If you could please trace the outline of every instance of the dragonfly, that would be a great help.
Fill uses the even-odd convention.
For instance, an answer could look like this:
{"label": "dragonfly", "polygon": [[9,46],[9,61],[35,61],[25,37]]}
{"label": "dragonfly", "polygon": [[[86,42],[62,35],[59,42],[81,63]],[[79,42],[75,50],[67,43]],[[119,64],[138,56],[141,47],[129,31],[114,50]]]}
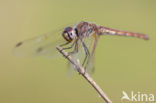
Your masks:
{"label": "dragonfly", "polygon": [[60,46],[61,47],[65,50],[68,50],[69,55],[71,55],[72,56],[74,60],[80,59],[80,62],[85,69],[86,72],[90,72],[90,75],[94,70],[94,64],[95,52],[99,38],[100,36],[105,35],[112,35],[130,37],[135,37],[140,38],[145,40],[149,40],[149,38],[147,35],[140,33],[129,32],[120,30],[114,29],[107,27],[95,24],[96,23],[91,23],[84,21],[83,21],[71,26],[63,27],[63,29],[60,29],[53,32],[46,33],[36,37],[22,41],[16,44],[15,49],[15,53],[19,55],[21,54],[32,55],[37,55],[50,56],[57,53],[56,46]]}

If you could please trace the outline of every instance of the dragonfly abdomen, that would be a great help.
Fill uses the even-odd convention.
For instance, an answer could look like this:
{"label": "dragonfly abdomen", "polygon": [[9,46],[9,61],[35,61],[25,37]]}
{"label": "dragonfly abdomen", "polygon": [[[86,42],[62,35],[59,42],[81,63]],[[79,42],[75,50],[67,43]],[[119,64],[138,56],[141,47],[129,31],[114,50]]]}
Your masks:
{"label": "dragonfly abdomen", "polygon": [[146,40],[150,39],[149,38],[147,35],[140,33],[129,32],[123,31],[118,30],[105,27],[100,26],[99,29],[100,36],[101,35],[117,35],[122,36],[135,37],[140,38]]}

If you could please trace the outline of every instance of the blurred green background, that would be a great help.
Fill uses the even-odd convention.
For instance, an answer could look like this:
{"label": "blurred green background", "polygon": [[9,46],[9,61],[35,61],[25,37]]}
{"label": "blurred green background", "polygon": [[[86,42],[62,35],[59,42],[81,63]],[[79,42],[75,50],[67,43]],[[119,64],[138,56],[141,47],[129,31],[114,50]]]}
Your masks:
{"label": "blurred green background", "polygon": [[146,41],[135,38],[130,38],[114,36],[104,36],[100,38],[96,52],[96,69],[93,77],[114,103],[120,103],[123,90],[129,93],[132,91],[144,93],[152,93],[156,95],[156,23],[156,0],[93,0],[95,1],[87,0],[22,0],[0,0],[0,52],[0,103],[63,103],[81,103],[102,103],[103,101],[94,90],[86,81],[86,80],[76,73],[70,78],[67,74],[67,61],[63,58],[57,60],[42,58],[44,57],[32,58],[20,58],[13,55],[12,51],[16,43],[22,40],[36,36],[49,31],[53,30],[62,25],[74,22],[78,22],[83,20],[110,27],[126,31],[141,32],[149,35],[152,40]]}

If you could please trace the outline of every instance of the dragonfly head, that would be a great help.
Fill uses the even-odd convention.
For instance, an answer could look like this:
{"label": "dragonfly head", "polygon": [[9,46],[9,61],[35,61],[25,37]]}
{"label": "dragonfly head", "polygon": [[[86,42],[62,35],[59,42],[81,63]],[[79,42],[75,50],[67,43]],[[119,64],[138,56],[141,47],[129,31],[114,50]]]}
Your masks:
{"label": "dragonfly head", "polygon": [[77,38],[77,33],[76,29],[73,29],[72,27],[69,27],[65,28],[65,29],[62,34],[62,35],[66,41],[67,40],[69,42],[70,42],[75,39]]}

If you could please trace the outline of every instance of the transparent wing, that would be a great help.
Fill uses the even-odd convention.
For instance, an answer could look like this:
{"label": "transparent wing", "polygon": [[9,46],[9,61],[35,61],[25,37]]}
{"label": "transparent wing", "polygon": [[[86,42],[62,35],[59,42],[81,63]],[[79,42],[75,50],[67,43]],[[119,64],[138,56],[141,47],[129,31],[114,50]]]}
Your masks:
{"label": "transparent wing", "polygon": [[[79,59],[79,60],[82,65],[85,58],[86,54],[83,47],[82,43],[79,41],[79,48],[78,53],[73,54],[72,57],[75,61],[76,60]],[[95,61],[94,63],[95,55],[96,54],[92,55],[90,55],[90,56],[87,60],[89,61],[87,65],[86,63],[87,67],[87,73],[89,73],[90,75],[94,72],[95,66],[94,65]],[[90,54],[92,54],[92,52],[94,44],[94,39],[96,39],[92,36],[84,38],[84,41],[86,45],[90,52]],[[69,64],[70,70],[69,68],[70,72],[69,73],[70,75],[74,73],[73,69],[74,70],[76,70],[72,64],[70,62]]]}
{"label": "transparent wing", "polygon": [[65,43],[65,41],[62,37],[62,32],[64,28],[62,28],[51,32],[40,35],[40,36],[25,40],[21,42],[17,43],[17,44],[14,49],[14,51],[15,55],[20,56],[36,56],[40,55],[47,56],[51,56],[55,54],[56,54],[56,46],[62,44],[60,43]]}
{"label": "transparent wing", "polygon": [[[90,55],[88,59],[88,64],[86,64],[87,71],[90,75],[93,74],[93,73],[95,69],[95,54],[93,52],[94,47],[93,49],[94,45],[94,43],[95,39],[94,36],[91,36],[85,39],[85,43],[87,46],[90,52]],[[92,55],[92,53],[93,53],[93,54]]]}
{"label": "transparent wing", "polygon": [[[82,60],[85,59],[82,57],[85,57],[85,53],[81,43],[82,42],[78,41],[78,45],[79,45],[78,49],[78,53],[73,54],[71,55],[73,60],[76,61],[79,59],[81,64],[82,64]],[[71,63],[69,61],[68,63],[68,69],[69,67],[68,71],[69,70],[68,74],[70,75],[68,76],[73,76],[73,75],[76,70],[75,66]]]}

